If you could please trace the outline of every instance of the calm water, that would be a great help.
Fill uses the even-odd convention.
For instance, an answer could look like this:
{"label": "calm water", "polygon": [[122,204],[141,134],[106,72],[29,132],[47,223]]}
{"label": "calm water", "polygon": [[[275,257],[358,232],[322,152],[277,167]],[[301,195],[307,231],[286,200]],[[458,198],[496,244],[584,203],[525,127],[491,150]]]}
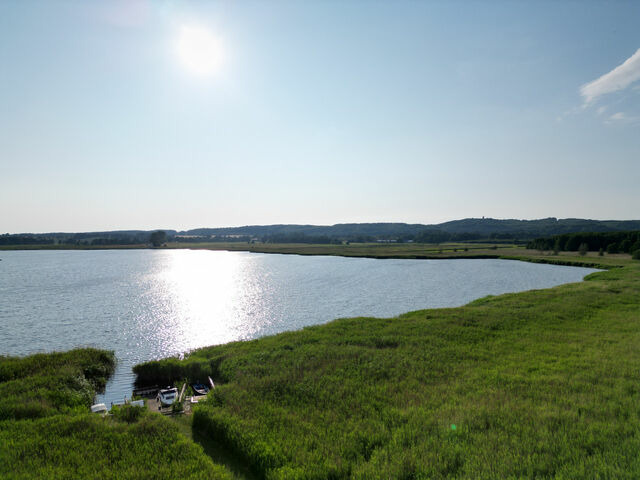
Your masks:
{"label": "calm water", "polygon": [[108,403],[130,395],[133,378],[130,367],[140,362],[178,354],[197,347],[253,338],[326,322],[339,317],[358,316],[387,317],[422,308],[458,306],[485,295],[541,288],[577,281],[597,270],[498,260],[387,260],[259,254],[236,252],[176,250],[103,250],[99,251],[30,251],[0,252],[0,354],[22,355],[41,351],[62,350],[80,346],[93,346],[115,350],[119,362],[117,371],[100,400]]}

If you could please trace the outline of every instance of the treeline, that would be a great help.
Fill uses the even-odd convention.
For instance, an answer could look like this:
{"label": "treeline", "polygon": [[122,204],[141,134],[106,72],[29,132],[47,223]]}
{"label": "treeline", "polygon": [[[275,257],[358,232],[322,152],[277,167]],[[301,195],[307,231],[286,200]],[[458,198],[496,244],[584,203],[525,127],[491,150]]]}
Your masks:
{"label": "treeline", "polygon": [[633,253],[640,250],[640,231],[625,231],[621,232],[606,232],[576,233],[557,235],[549,237],[536,239],[528,242],[527,247],[528,249],[563,251],[579,251],[582,245],[585,245],[589,251],[605,251],[608,253]]}
{"label": "treeline", "polygon": [[144,244],[149,243],[149,233],[126,234],[105,234],[99,235],[88,233],[66,234],[8,234],[0,235],[0,245],[64,245],[87,246],[130,245]]}
{"label": "treeline", "polygon": [[288,234],[280,234],[266,235],[260,238],[263,243],[292,243],[315,244],[340,244],[344,241],[340,238],[323,235],[307,235],[303,233],[292,233]]}
{"label": "treeline", "polygon": [[206,243],[210,242],[214,243],[219,242],[252,242],[253,237],[246,235],[204,235],[200,236],[194,235],[177,235],[172,237],[167,237],[169,241],[174,241],[184,243]]}
{"label": "treeline", "polygon": [[406,243],[432,243],[485,241],[489,240],[499,242],[500,240],[507,241],[511,243],[518,242],[517,236],[510,234],[502,234],[496,233],[488,235],[476,232],[456,233],[452,233],[439,230],[426,230],[416,234],[375,236],[369,235],[311,235],[303,233],[284,233],[259,236],[258,240],[264,243],[288,243],[321,244],[364,243],[381,241],[385,242]]}
{"label": "treeline", "polygon": [[55,243],[55,239],[48,237],[39,237],[31,235],[15,235],[5,234],[0,236],[0,245],[47,245]]}
{"label": "treeline", "polygon": [[467,242],[483,240],[508,240],[511,242],[518,242],[518,236],[508,233],[499,233],[485,234],[478,232],[465,232],[455,233],[438,230],[426,230],[416,235],[411,235],[400,237],[397,241],[402,242],[412,241],[418,243],[433,243],[456,242]]}
{"label": "treeline", "polygon": [[93,246],[122,245],[135,245],[149,243],[149,237],[148,235],[144,237],[133,236],[111,237],[100,237],[88,239],[81,239],[72,237],[64,240],[59,243],[70,245]]}

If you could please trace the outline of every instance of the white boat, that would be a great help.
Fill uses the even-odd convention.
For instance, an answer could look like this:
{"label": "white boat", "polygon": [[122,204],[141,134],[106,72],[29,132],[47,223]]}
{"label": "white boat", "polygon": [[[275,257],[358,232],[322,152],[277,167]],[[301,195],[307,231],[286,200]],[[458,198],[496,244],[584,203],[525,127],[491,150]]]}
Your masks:
{"label": "white boat", "polygon": [[108,412],[108,410],[105,404],[103,403],[99,403],[91,406],[91,412],[94,413],[104,414]]}
{"label": "white boat", "polygon": [[166,406],[170,406],[176,401],[178,396],[178,392],[176,387],[169,387],[162,389],[160,389],[157,395],[156,400],[162,404],[160,405]]}

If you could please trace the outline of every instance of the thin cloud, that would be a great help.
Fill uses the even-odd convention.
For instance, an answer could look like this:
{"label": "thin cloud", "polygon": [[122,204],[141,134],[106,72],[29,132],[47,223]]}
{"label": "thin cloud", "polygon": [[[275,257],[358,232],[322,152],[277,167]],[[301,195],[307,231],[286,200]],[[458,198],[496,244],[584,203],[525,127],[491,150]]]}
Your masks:
{"label": "thin cloud", "polygon": [[617,67],[593,81],[584,85],[580,89],[580,93],[583,97],[586,105],[590,104],[603,95],[623,90],[636,81],[640,80],[640,48],[634,54],[623,63]]}
{"label": "thin cloud", "polygon": [[636,123],[640,118],[639,116],[628,115],[627,113],[623,112],[616,112],[608,117],[605,122],[606,124],[621,123]]}

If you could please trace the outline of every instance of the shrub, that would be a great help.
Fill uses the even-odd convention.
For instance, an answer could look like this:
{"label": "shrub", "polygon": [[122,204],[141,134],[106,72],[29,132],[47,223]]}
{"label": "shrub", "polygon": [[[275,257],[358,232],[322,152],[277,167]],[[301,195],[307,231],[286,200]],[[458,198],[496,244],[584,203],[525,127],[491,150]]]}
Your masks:
{"label": "shrub", "polygon": [[136,406],[128,405],[123,406],[114,406],[111,411],[115,418],[119,420],[130,424],[138,421],[145,408]]}
{"label": "shrub", "polygon": [[632,257],[635,260],[640,260],[640,249],[633,252]]}
{"label": "shrub", "polygon": [[175,401],[172,405],[172,413],[178,413],[183,411],[183,402],[181,402]]}
{"label": "shrub", "polygon": [[578,250],[580,255],[583,256],[585,256],[586,255],[588,250],[588,246],[585,242],[581,243]]}

